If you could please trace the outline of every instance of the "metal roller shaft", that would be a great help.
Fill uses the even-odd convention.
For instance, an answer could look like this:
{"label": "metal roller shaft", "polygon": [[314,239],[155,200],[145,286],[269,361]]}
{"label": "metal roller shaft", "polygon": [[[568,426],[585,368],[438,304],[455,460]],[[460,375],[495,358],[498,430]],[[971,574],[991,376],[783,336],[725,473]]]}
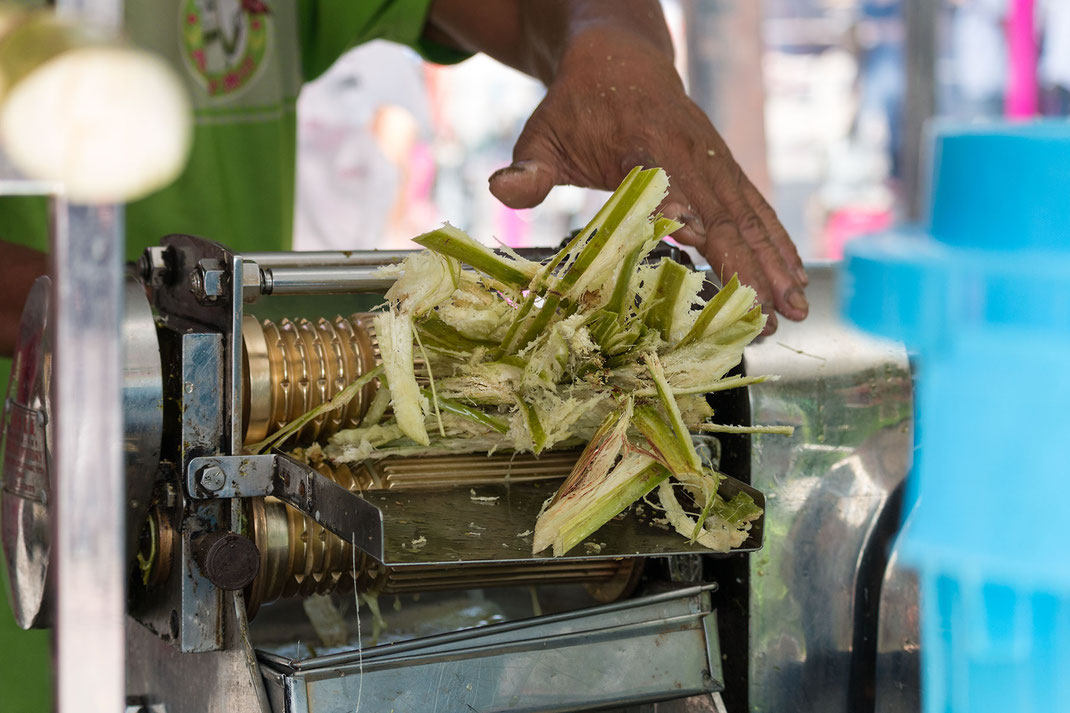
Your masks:
{"label": "metal roller shaft", "polygon": [[356,293],[381,294],[391,287],[396,278],[381,276],[376,267],[346,265],[336,266],[313,265],[305,266],[262,268],[261,289],[263,295],[352,294]]}

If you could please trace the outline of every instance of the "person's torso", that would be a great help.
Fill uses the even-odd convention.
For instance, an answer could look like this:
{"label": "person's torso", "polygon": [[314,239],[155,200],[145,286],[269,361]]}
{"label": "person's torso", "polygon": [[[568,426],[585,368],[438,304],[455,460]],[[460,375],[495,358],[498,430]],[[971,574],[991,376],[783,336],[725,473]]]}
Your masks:
{"label": "person's torso", "polygon": [[236,250],[288,249],[292,230],[296,100],[301,84],[301,73],[296,0],[163,0],[126,4],[126,32],[134,42],[161,55],[176,69],[188,88],[195,116],[195,135],[189,163],[181,177],[170,187],[127,207],[127,255],[132,258],[146,245],[155,244],[163,234],[177,232],[197,235],[225,243]]}

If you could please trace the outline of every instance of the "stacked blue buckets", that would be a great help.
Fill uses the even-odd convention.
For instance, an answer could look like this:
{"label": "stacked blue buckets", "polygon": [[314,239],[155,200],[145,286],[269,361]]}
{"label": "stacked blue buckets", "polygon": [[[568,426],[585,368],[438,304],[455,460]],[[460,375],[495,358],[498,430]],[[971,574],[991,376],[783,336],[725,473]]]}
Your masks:
{"label": "stacked blue buckets", "polygon": [[996,711],[1010,713],[1070,711],[1070,122],[940,128],[933,135],[929,224],[859,240],[848,246],[843,273],[843,312],[847,319],[866,331],[903,341],[917,358],[918,443],[909,496],[916,506],[912,526],[902,535],[902,558],[918,569],[921,581],[923,700],[925,713]]}

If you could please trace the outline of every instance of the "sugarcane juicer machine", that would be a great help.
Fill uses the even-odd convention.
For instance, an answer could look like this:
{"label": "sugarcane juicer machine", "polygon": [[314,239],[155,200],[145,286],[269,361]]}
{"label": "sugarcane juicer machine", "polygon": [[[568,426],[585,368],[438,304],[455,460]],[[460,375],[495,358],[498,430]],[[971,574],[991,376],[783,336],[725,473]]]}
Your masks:
{"label": "sugarcane juicer machine", "polygon": [[[718,557],[672,532],[642,507],[629,509],[563,558],[532,554],[530,533],[541,506],[571,469],[577,454],[411,457],[336,466],[277,451],[255,455],[246,449],[332,397],[377,364],[378,348],[369,312],[392,282],[376,268],[403,259],[406,252],[237,254],[209,240],[173,234],[145,252],[126,277],[123,327],[127,561],[127,692],[131,710],[207,711],[473,710],[584,710],[692,697],[689,710],[717,710],[719,690],[735,705],[758,704],[766,684],[785,670],[803,678],[796,653],[781,651],[770,619],[784,599],[767,600],[754,586],[774,567],[774,579],[790,584],[801,574],[791,554]],[[778,537],[788,544],[807,519],[797,502],[823,503],[831,496],[812,480],[816,470],[856,459],[855,500],[839,498],[844,532],[829,532],[835,555],[814,578],[860,577],[859,553],[882,548],[895,523],[886,514],[906,465],[887,454],[909,453],[909,371],[897,349],[842,335],[807,349],[805,331],[786,349],[763,343],[748,351],[747,368],[784,374],[788,392],[821,381],[828,397],[816,410],[780,399],[770,387],[726,392],[715,405],[720,420],[742,424],[774,419],[801,427],[808,451],[794,438],[776,446],[751,436],[695,437],[701,454],[733,476],[722,488],[746,491],[770,513],[779,507],[761,491],[788,488],[794,503]],[[26,306],[4,419],[3,534],[16,617],[23,627],[47,627],[53,608],[49,548],[51,468],[49,284],[42,277]],[[286,446],[307,446],[360,423],[376,393],[372,382],[347,405],[308,423]],[[354,598],[363,599],[380,622],[378,601],[398,601],[402,612],[386,617],[385,644],[352,639]],[[855,417],[872,418],[871,441],[851,441],[843,402],[830,411],[827,402],[847,399]],[[821,643],[850,652],[860,614],[849,607],[847,632]],[[756,523],[741,551],[760,550],[768,516]],[[824,609],[827,583],[816,581],[811,602]],[[802,640],[815,640],[796,608],[791,611]],[[479,613],[471,622],[456,617],[475,603]],[[865,575],[880,585],[884,565]],[[845,687],[857,665],[843,667]],[[846,616],[834,605],[827,616]]]}

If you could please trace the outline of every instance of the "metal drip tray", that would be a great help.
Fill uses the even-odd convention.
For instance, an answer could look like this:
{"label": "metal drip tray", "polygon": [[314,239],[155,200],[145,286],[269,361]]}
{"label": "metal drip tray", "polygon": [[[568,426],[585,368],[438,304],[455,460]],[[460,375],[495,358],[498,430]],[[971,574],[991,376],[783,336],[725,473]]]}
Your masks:
{"label": "metal drip tray", "polygon": [[673,699],[724,690],[715,614],[710,605],[710,584],[584,610],[499,624],[296,661],[258,651],[269,698],[276,713],[347,713],[357,708],[368,713],[421,710],[431,713],[572,711]]}

